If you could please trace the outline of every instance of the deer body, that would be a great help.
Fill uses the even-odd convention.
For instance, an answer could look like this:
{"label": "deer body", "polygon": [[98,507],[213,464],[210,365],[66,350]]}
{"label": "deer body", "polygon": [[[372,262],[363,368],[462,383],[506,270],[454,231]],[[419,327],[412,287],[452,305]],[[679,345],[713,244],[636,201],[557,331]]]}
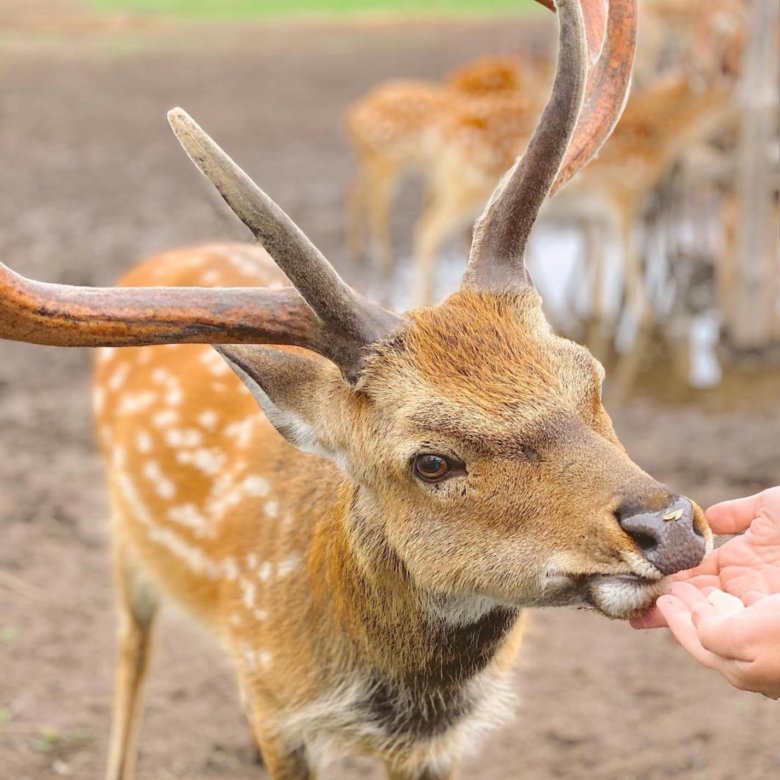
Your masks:
{"label": "deer body", "polygon": [[[213,630],[234,659],[247,714],[273,780],[308,780],[332,750],[372,755],[385,762],[392,780],[448,780],[472,738],[504,712],[509,670],[521,637],[524,607],[587,605],[614,619],[640,614],[662,593],[664,576],[699,563],[712,537],[700,509],[645,474],[626,454],[601,403],[602,369],[585,348],[552,334],[522,259],[531,227],[548,192],[564,183],[602,145],[623,105],[633,53],[636,8],[632,0],[611,0],[604,34],[603,0],[558,0],[561,52],[552,95],[526,153],[496,189],[477,224],[467,273],[460,290],[438,306],[394,314],[351,289],[285,213],[180,108],[168,114],[172,127],[190,157],[266,249],[219,245],[165,255],[138,266],[118,288],[99,290],[27,281],[0,264],[0,337],[55,345],[102,346],[93,390],[100,438],[108,467],[121,628],[109,780],[132,778],[133,740],[154,619],[161,596],[172,597]],[[602,53],[589,69],[587,48]]]}
{"label": "deer body", "polygon": [[[272,771],[275,751],[267,742],[279,741],[291,755],[305,747],[313,759],[331,751],[376,754],[397,770],[451,766],[473,732],[498,719],[501,702],[510,700],[507,678],[521,631],[520,611],[480,599],[436,599],[410,582],[385,538],[361,539],[361,494],[329,460],[292,449],[261,414],[253,397],[212,348],[201,344],[99,351],[94,394],[99,435],[107,461],[113,508],[112,530],[124,610],[124,646],[147,648],[151,619],[139,629],[139,615],[163,596],[172,597],[212,630],[233,657],[248,712],[262,712],[262,722],[254,727]],[[261,248],[236,245],[170,253],[142,264],[122,281],[127,285],[274,285],[284,278]],[[130,744],[114,745],[114,777],[122,777]],[[128,717],[120,709],[135,698],[138,678],[118,698],[117,720]],[[118,684],[130,677],[123,668]]]}

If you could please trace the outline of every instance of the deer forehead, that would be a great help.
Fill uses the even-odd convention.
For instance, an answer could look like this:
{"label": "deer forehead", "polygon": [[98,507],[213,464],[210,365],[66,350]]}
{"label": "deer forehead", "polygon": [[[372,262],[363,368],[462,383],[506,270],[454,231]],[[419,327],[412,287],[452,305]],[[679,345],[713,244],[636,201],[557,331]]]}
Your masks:
{"label": "deer forehead", "polygon": [[494,431],[502,427],[516,430],[518,424],[533,423],[598,404],[601,368],[586,349],[553,334],[541,311],[539,295],[529,288],[511,296],[496,296],[468,291],[457,293],[437,308],[414,311],[410,327],[369,368],[365,389],[385,413],[389,408],[397,419],[403,419],[417,427],[433,427],[454,429]]}

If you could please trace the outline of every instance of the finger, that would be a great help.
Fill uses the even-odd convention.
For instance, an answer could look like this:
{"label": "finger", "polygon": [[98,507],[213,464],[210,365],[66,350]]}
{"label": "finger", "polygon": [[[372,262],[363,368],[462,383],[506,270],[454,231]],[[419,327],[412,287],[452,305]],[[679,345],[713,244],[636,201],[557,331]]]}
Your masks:
{"label": "finger", "polygon": [[707,614],[717,615],[714,607],[707,599],[704,593],[689,582],[680,582],[670,584],[669,592],[683,602],[691,612],[698,609],[703,611]]}
{"label": "finger", "polygon": [[692,620],[692,614],[685,604],[675,596],[668,595],[658,598],[657,607],[664,617],[675,638],[688,653],[701,663],[710,668],[717,668],[718,657],[704,648],[699,639],[698,634]]}
{"label": "finger", "polygon": [[769,597],[770,594],[755,590],[751,590],[741,595],[741,599],[746,606],[751,606],[759,601]]}
{"label": "finger", "polygon": [[759,513],[766,499],[766,494],[773,491],[765,491],[751,496],[723,502],[715,505],[706,510],[705,515],[713,531],[720,534],[728,534],[739,533],[747,529],[751,522]]}
{"label": "finger", "polygon": [[[690,612],[692,624],[702,647],[711,653],[725,659],[750,660],[743,657],[743,640],[738,632],[731,631],[724,625],[727,620],[701,591],[687,583],[676,583],[671,586],[670,592],[684,604]],[[719,590],[721,603],[728,600],[729,608],[734,609],[731,600],[740,601],[734,597]],[[740,611],[744,611],[744,605],[740,603]]]}
{"label": "finger", "polygon": [[632,627],[639,630],[659,628],[668,626],[661,612],[655,606],[641,616],[630,619],[630,623]]}

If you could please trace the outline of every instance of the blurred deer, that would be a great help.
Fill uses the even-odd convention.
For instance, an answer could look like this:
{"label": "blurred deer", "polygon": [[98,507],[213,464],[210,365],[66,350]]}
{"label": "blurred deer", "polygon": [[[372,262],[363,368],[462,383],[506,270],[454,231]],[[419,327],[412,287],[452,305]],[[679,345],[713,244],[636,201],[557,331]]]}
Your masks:
{"label": "blurred deer", "polygon": [[516,111],[527,115],[530,125],[542,106],[548,84],[547,63],[530,56],[524,59],[506,56],[489,56],[476,59],[449,74],[443,84],[422,81],[396,80],[380,84],[351,107],[346,118],[348,137],[357,157],[357,170],[348,201],[348,241],[353,256],[368,256],[385,282],[390,279],[395,265],[391,241],[389,215],[392,198],[402,180],[411,174],[420,174],[425,181],[437,156],[441,125],[461,112],[499,95],[512,101]]}
{"label": "blurred deer", "polygon": [[438,307],[395,314],[355,293],[277,205],[179,108],[170,113],[171,125],[188,154],[273,258],[260,248],[220,246],[174,252],[147,261],[125,277],[123,287],[99,290],[31,282],[0,266],[0,337],[63,346],[101,346],[93,398],[111,491],[113,548],[122,623],[109,780],[130,778],[140,693],[158,601],[165,596],[183,605],[216,635],[234,660],[246,711],[272,780],[307,780],[333,752],[352,752],[380,758],[394,780],[447,780],[478,733],[501,717],[511,685],[510,668],[521,639],[524,606],[588,605],[615,619],[645,611],[663,588],[662,577],[700,562],[711,537],[700,509],[642,472],[621,447],[600,400],[601,368],[584,348],[552,334],[522,260],[529,232],[547,193],[570,177],[597,151],[622,107],[633,51],[635,12],[632,0],[611,0],[602,58],[589,68],[585,32],[601,40],[600,0],[559,0],[560,54],[554,89],[528,151],[496,189],[478,223],[463,287]]}

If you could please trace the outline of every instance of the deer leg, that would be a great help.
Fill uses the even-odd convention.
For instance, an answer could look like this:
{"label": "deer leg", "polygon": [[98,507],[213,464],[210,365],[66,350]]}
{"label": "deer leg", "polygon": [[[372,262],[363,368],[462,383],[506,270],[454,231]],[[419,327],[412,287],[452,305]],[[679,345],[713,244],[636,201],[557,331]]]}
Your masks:
{"label": "deer leg", "polygon": [[389,215],[391,199],[398,181],[400,171],[396,162],[382,158],[373,159],[368,171],[365,186],[365,203],[370,243],[370,252],[374,267],[379,273],[383,281],[390,281],[394,267]]}
{"label": "deer leg", "polygon": [[151,644],[151,635],[158,604],[156,596],[142,580],[138,571],[128,559],[125,551],[118,548],[115,552],[115,572],[119,613],[118,650],[110,748],[106,780],[133,780],[136,752],[136,740],[140,716],[141,690],[147,666]]}
{"label": "deer leg", "polygon": [[366,258],[365,233],[365,225],[364,221],[366,190],[365,174],[362,160],[356,177],[350,186],[347,199],[346,243],[350,254],[353,259],[365,262]]}
{"label": "deer leg", "polygon": [[614,397],[617,402],[624,402],[629,396],[643,365],[646,351],[650,345],[653,328],[653,312],[645,289],[641,253],[634,235],[635,221],[633,210],[623,215],[622,231],[624,252],[625,286],[627,307],[636,319],[636,331],[633,343],[629,349],[619,360],[614,381]]}
{"label": "deer leg", "polygon": [[276,736],[271,736],[258,715],[258,707],[250,708],[252,723],[252,728],[270,780],[315,780],[315,774],[309,764],[305,751],[302,747],[292,748]]}

